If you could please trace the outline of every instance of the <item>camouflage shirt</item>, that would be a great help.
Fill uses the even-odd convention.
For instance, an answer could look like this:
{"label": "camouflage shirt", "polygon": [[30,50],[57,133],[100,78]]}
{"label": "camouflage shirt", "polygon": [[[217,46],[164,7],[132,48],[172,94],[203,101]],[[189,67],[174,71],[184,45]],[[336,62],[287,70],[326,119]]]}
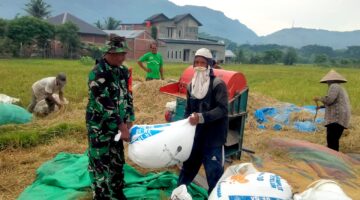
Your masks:
{"label": "camouflage shirt", "polygon": [[133,105],[133,99],[132,95],[129,91],[128,82],[130,75],[127,67],[123,66],[115,67],[107,64],[103,58],[94,68],[89,75],[88,85],[89,89],[89,101],[87,106],[86,115],[86,120],[98,123],[101,123],[105,121],[114,121],[118,126],[121,122],[128,121],[135,121]]}

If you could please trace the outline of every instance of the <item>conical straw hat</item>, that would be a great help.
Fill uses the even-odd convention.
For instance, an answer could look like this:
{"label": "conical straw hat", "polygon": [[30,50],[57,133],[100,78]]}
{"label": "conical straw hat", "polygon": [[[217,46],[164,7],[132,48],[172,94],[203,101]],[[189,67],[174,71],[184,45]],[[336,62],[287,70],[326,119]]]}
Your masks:
{"label": "conical straw hat", "polygon": [[334,70],[330,70],[320,81],[320,83],[326,83],[328,81],[332,81],[342,83],[344,83],[348,81],[341,75]]}

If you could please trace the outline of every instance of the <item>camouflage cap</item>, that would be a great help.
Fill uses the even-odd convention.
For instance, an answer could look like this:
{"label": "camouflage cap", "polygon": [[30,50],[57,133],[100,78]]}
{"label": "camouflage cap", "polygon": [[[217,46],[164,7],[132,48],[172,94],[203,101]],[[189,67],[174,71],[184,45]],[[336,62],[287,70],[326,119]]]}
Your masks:
{"label": "camouflage cap", "polygon": [[129,49],[128,45],[127,45],[125,37],[122,37],[114,35],[110,35],[110,40],[107,45],[99,49],[104,53],[126,53]]}

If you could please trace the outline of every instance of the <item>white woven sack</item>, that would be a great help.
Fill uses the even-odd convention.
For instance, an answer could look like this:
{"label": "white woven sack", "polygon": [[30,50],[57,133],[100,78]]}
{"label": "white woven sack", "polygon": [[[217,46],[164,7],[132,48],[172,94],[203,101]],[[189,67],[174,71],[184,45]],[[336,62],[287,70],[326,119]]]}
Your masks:
{"label": "white woven sack", "polygon": [[184,185],[181,185],[173,190],[172,195],[171,193],[171,198],[169,199],[174,200],[192,200],[192,198],[190,194],[189,194],[187,190],[186,185],[182,184]]}
{"label": "white woven sack", "polygon": [[239,199],[243,200],[258,199],[284,200],[291,199],[292,195],[291,186],[287,182],[279,176],[275,174],[266,172],[260,172],[255,169],[251,163],[246,163],[236,166],[231,166],[229,170],[228,168],[213,190],[209,196],[209,200],[220,200]]}
{"label": "white woven sack", "polygon": [[12,104],[16,103],[20,101],[20,99],[11,97],[4,94],[0,94],[0,103]]}
{"label": "white woven sack", "polygon": [[164,124],[148,125],[136,125],[131,128],[130,133],[131,140],[128,149],[128,155],[131,160],[138,165],[144,168],[159,168],[171,166],[178,164],[187,160],[190,155],[193,144],[196,126],[190,124],[188,119],[178,121]]}
{"label": "white woven sack", "polygon": [[[44,115],[49,114],[49,109],[45,99],[41,100],[35,105],[34,110],[33,112],[38,115]],[[59,102],[60,102],[60,98],[58,94],[57,95],[56,93],[52,95],[55,100]],[[58,111],[59,109],[60,108],[56,105],[55,104],[54,112]],[[62,103],[67,104],[68,104],[68,102],[66,98],[64,98],[64,102]]]}
{"label": "white woven sack", "polygon": [[294,196],[294,200],[346,200],[351,200],[351,198],[347,196],[338,184],[337,182],[330,180],[325,179],[321,179],[319,180],[314,182],[309,185],[307,190],[299,194],[295,194]]}

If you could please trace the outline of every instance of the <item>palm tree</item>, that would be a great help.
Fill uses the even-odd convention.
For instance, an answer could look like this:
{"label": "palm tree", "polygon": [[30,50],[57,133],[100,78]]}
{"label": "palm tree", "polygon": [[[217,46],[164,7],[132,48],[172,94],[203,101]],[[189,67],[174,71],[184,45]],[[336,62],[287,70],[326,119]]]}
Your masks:
{"label": "palm tree", "polygon": [[104,27],[108,30],[116,30],[121,23],[121,21],[120,20],[116,20],[116,19],[112,17],[107,17],[109,18],[105,19],[105,25]]}
{"label": "palm tree", "polygon": [[49,10],[51,6],[42,0],[30,0],[30,2],[26,4],[25,3],[26,7],[24,10],[30,15],[34,17],[43,19],[50,16],[50,10]]}
{"label": "palm tree", "polygon": [[104,20],[104,24],[103,24],[98,20],[94,23],[97,28],[104,30],[116,30],[119,26],[121,23],[121,21],[120,20],[116,20],[116,19],[112,17],[108,17],[108,18]]}
{"label": "palm tree", "polygon": [[103,26],[99,20],[98,20],[94,23],[96,27],[103,30],[104,29]]}

